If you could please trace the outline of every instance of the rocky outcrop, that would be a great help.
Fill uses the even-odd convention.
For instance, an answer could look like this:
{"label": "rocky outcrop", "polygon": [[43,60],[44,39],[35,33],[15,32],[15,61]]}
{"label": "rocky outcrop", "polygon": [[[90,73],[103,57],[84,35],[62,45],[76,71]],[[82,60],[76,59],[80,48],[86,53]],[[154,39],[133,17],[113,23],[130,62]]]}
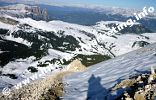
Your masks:
{"label": "rocky outcrop", "polygon": [[41,8],[37,6],[33,6],[30,8],[31,7],[28,8],[27,6],[26,11],[27,11],[31,13],[32,14],[27,14],[26,17],[30,17],[36,20],[43,20],[47,21],[48,19],[48,12],[46,8],[45,9],[41,9]]}
{"label": "rocky outcrop", "polygon": [[72,72],[83,71],[87,68],[82,64],[80,60],[77,59],[72,62],[67,66],[67,70]]}
{"label": "rocky outcrop", "polygon": [[153,67],[151,67],[151,73],[147,73],[139,75],[140,76],[135,76],[134,78],[121,81],[121,83],[117,84],[112,90],[114,91],[118,89],[123,88],[125,89],[125,93],[118,99],[131,100],[155,100],[156,96],[156,79],[155,75],[156,77],[155,71]]}

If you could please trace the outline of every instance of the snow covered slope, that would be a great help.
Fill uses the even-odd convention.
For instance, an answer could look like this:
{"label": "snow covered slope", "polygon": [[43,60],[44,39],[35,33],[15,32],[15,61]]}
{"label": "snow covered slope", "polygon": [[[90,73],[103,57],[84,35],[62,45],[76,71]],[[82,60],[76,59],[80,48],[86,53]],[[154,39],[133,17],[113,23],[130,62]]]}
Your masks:
{"label": "snow covered slope", "polygon": [[[112,29],[111,28],[112,24],[121,23],[121,22],[114,21],[104,22],[102,21],[97,23],[97,25],[93,26],[85,26],[74,24],[72,24],[60,21],[52,21],[48,22],[42,21],[36,21],[29,18],[20,19],[14,18],[12,18],[18,22],[20,23],[11,27],[13,28],[10,28],[6,27],[6,29],[8,29],[12,32],[13,31],[14,33],[10,33],[10,37],[6,36],[5,37],[10,40],[12,36],[12,41],[16,41],[16,39],[20,38],[24,38],[20,36],[14,36],[16,31],[19,35],[19,30],[23,30],[25,32],[32,32],[34,33],[38,31],[47,32],[54,32],[54,34],[60,37],[65,36],[71,36],[76,39],[76,40],[80,46],[81,47],[77,47],[77,49],[78,51],[75,52],[79,52],[81,48],[81,50],[86,53],[87,52],[91,53],[97,52],[95,53],[111,54],[109,53],[110,51],[112,52],[117,56],[128,52],[137,49],[138,47],[142,47],[146,45],[143,44],[143,46],[138,46],[137,48],[133,47],[132,47],[135,42],[144,41],[150,43],[156,42],[155,41],[155,33],[148,33],[151,31],[147,29],[139,24],[134,25],[134,26],[136,29],[137,30],[129,31],[130,28],[125,28],[126,33],[124,32],[119,33],[117,34],[111,35],[107,32]],[[37,39],[48,39],[47,37],[41,36],[38,34],[41,37]],[[2,24],[0,27],[4,29],[5,24]],[[28,41],[28,39],[26,39],[22,41]],[[126,42],[125,39],[128,38],[128,39]],[[105,48],[101,45],[105,45]]]}
{"label": "snow covered slope", "polygon": [[[60,66],[60,70],[62,68],[75,58],[80,58],[84,60],[83,62],[94,62],[92,61],[97,59],[101,61],[109,59],[111,57],[117,56],[145,46],[151,43],[156,42],[156,33],[152,33],[147,29],[139,24],[135,25],[136,30],[131,31],[130,28],[126,28],[126,32],[122,32],[114,35],[109,35],[108,32],[111,28],[112,23],[121,23],[119,22],[106,22],[108,23],[100,22],[96,24],[98,25],[92,26],[87,26],[72,24],[66,22],[58,21],[52,21],[48,22],[44,21],[37,21],[30,18],[18,18],[2,15],[0,18],[0,67],[1,65],[0,72],[0,90],[6,86],[11,86],[31,76],[35,73],[40,73],[44,69],[48,67],[54,67],[53,71],[59,68],[54,65],[64,65]],[[94,64],[97,62],[95,61]],[[96,59],[95,58],[96,55]]]}
{"label": "snow covered slope", "polygon": [[109,91],[110,89],[122,80],[124,79],[128,79],[130,75],[132,75],[145,71],[149,70],[151,66],[155,66],[153,67],[156,68],[156,43],[143,48],[129,53],[128,53],[110,60],[102,62],[98,64],[94,65],[90,67],[85,71],[80,73],[76,73],[71,75],[64,78],[64,83],[66,83],[65,88],[64,100],[84,100],[88,98],[88,100],[113,100],[123,92],[124,91],[120,90],[113,92]]}

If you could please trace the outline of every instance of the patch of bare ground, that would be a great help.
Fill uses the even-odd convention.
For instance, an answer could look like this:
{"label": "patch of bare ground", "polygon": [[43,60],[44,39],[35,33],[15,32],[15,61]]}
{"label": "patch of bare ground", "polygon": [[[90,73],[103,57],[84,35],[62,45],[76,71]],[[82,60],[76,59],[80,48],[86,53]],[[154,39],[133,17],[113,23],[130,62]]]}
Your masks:
{"label": "patch of bare ground", "polygon": [[42,94],[40,99],[38,100],[60,100],[60,97],[63,96],[64,91],[64,87],[65,83],[62,82],[63,77],[66,75],[70,74],[74,72],[84,71],[86,68],[81,62],[81,61],[78,60],[74,60],[74,61],[70,63],[67,67],[67,71],[62,72],[56,75],[56,77],[54,79],[54,85],[51,87],[53,88],[51,88],[46,92]]}
{"label": "patch of bare ground", "polygon": [[0,100],[59,100],[62,95],[63,97],[64,91],[64,87],[65,83],[62,82],[63,77],[68,74],[70,74],[74,72],[80,71],[84,71],[85,70],[85,66],[78,60],[74,60],[76,61],[71,62],[67,68],[67,70],[60,72],[59,72],[54,75],[50,75],[44,79],[43,80],[39,80],[32,82],[32,83],[17,90],[12,90],[10,94],[6,96],[1,94],[0,95]]}
{"label": "patch of bare ground", "polygon": [[156,75],[155,71],[153,67],[151,67],[151,73],[143,73],[139,75],[134,76],[129,79],[124,80],[119,83],[120,84],[114,85],[116,86],[112,89],[113,91],[116,90],[123,88],[125,90],[123,94],[118,98],[115,100],[155,100],[156,98]]}

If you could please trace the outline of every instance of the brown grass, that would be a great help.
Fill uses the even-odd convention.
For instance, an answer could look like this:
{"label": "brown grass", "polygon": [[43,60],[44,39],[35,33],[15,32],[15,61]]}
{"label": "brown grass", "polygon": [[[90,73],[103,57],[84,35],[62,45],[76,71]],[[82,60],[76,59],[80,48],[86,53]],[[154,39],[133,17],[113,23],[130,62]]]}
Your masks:
{"label": "brown grass", "polygon": [[62,81],[63,77],[68,74],[71,74],[73,72],[65,71],[64,72],[58,73],[54,78],[54,84],[53,85],[46,93],[42,94],[40,99],[38,100],[60,100],[60,97],[62,97],[64,93],[64,85]]}

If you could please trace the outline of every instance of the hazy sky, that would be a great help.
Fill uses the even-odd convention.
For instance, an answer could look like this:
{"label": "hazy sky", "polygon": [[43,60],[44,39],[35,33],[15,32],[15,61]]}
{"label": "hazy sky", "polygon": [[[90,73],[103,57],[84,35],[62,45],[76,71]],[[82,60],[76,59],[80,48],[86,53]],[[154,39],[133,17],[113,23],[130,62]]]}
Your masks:
{"label": "hazy sky", "polygon": [[154,6],[156,10],[156,0],[0,0],[0,1],[15,2],[13,1],[24,2],[28,2],[33,1],[38,2],[43,4],[56,5],[74,6],[97,6],[108,7],[106,6],[113,7],[117,7],[132,8],[136,8],[141,9],[145,6]]}
{"label": "hazy sky", "polygon": [[82,6],[87,5],[85,6],[90,5],[94,6],[93,5],[109,6],[117,7],[132,8],[143,8],[145,6],[152,6],[156,7],[156,0],[39,0],[40,2],[54,5],[77,5]]}

